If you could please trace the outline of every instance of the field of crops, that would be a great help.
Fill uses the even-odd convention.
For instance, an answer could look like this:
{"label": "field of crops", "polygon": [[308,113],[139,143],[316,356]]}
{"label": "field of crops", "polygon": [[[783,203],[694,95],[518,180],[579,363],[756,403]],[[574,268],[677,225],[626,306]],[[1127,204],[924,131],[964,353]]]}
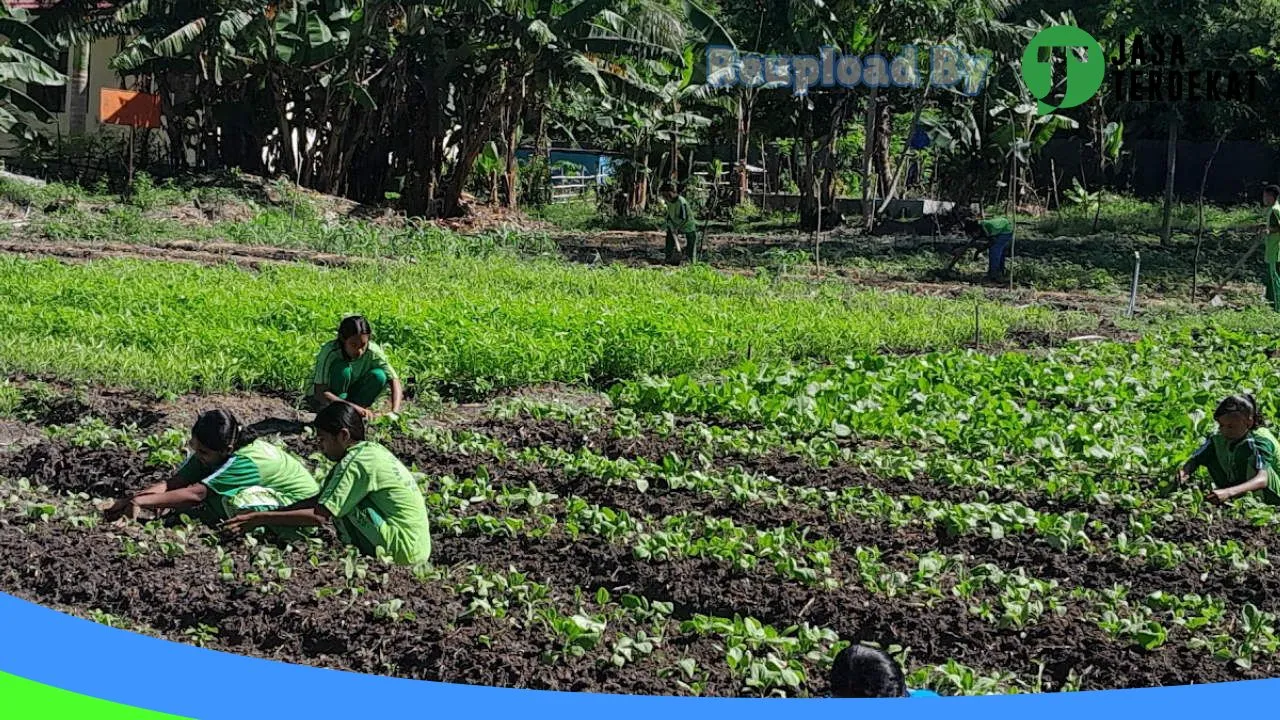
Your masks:
{"label": "field of crops", "polygon": [[[951,694],[1052,691],[1195,683],[1275,675],[1280,644],[1277,511],[1249,497],[1222,509],[1204,502],[1204,486],[1174,486],[1173,470],[1210,427],[1213,403],[1229,393],[1252,389],[1269,411],[1280,385],[1268,357],[1276,337],[1221,329],[1154,334],[1142,341],[994,355],[958,349],[922,354],[886,354],[853,347],[834,365],[783,359],[736,361],[709,375],[639,375],[612,385],[607,403],[509,398],[438,423],[407,415],[376,434],[418,472],[429,505],[435,549],[431,568],[391,568],[344,553],[322,537],[306,545],[241,544],[180,522],[103,526],[93,502],[159,479],[180,460],[191,410],[215,400],[185,397],[160,403],[136,393],[65,388],[19,377],[0,387],[1,430],[9,447],[0,464],[0,589],[114,626],[243,654],[404,677],[524,687],[640,693],[727,695],[821,695],[830,659],[846,641],[878,642],[903,660],[913,685]],[[195,318],[222,320],[235,296],[243,317],[262,319],[270,292],[289,297],[312,278],[302,269],[282,273],[255,297],[229,273],[197,290],[183,273],[224,271],[123,264],[79,266],[29,265],[26,301],[10,299],[5,312],[32,353],[137,343],[157,358],[160,385],[178,384],[196,338],[213,337]],[[232,405],[250,422],[274,418],[280,441],[326,467],[282,401],[241,396]],[[125,300],[151,296],[158,319],[183,311],[179,293],[202,310],[184,325],[101,307],[111,275]],[[236,371],[269,387],[295,369],[250,354]],[[284,333],[309,308],[283,303],[268,331]],[[527,338],[520,357],[557,354],[544,338]],[[581,332],[598,318],[560,318]],[[91,325],[92,310],[123,322]],[[12,343],[4,352],[12,374],[17,358]]]}

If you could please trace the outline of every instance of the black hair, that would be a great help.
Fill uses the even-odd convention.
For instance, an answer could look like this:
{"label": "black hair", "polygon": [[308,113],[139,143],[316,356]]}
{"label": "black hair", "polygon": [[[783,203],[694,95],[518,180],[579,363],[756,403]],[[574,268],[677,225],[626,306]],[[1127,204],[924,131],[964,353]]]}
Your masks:
{"label": "black hair", "polygon": [[340,345],[348,338],[358,335],[372,335],[373,331],[371,325],[365,317],[361,315],[352,315],[344,318],[341,322],[338,329],[338,340]]}
{"label": "black hair", "polygon": [[365,440],[365,424],[363,416],[350,404],[342,402],[333,402],[320,411],[312,423],[313,428],[337,435],[344,429],[348,430],[353,441],[359,442]]}
{"label": "black hair", "polygon": [[670,191],[675,193],[676,187],[669,181],[662,183],[660,188],[660,192],[664,193]]}
{"label": "black hair", "polygon": [[883,651],[857,644],[844,648],[837,656],[830,673],[831,692],[834,697],[845,698],[865,698],[904,697],[908,696],[904,675],[898,664]]}
{"label": "black hair", "polygon": [[1274,197],[1280,198],[1280,185],[1272,184],[1268,184],[1264,189],[1264,193],[1270,194]]}
{"label": "black hair", "polygon": [[1217,407],[1214,414],[1215,421],[1225,415],[1240,413],[1250,417],[1254,427],[1265,427],[1265,421],[1258,408],[1257,402],[1252,394],[1238,394],[1225,398]]}
{"label": "black hair", "polygon": [[216,452],[231,452],[246,444],[245,440],[242,436],[241,426],[238,420],[232,412],[220,408],[203,412],[197,419],[192,428],[192,435],[205,447]]}
{"label": "black hair", "polygon": [[981,233],[981,226],[980,221],[976,218],[971,216],[964,219],[962,226],[964,231],[966,234],[975,235]]}

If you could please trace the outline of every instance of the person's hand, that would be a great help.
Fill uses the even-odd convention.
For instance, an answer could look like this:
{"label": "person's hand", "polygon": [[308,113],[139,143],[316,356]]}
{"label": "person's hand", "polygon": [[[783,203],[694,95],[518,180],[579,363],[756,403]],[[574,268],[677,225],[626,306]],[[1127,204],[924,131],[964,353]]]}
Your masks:
{"label": "person's hand", "polygon": [[237,537],[241,536],[258,525],[256,513],[244,513],[231,518],[225,521],[221,526],[221,530],[230,537]]}
{"label": "person's hand", "polygon": [[352,407],[367,421],[370,421],[374,419],[375,413],[370,409],[352,403]]}
{"label": "person's hand", "polygon": [[1212,503],[1218,505],[1224,504],[1231,499],[1231,495],[1227,489],[1216,489],[1207,496],[1207,500]]}
{"label": "person's hand", "polygon": [[127,517],[131,520],[136,520],[139,516],[141,509],[134,501],[132,497],[119,499],[104,511],[103,510],[104,518],[107,522],[113,522],[122,517]]}

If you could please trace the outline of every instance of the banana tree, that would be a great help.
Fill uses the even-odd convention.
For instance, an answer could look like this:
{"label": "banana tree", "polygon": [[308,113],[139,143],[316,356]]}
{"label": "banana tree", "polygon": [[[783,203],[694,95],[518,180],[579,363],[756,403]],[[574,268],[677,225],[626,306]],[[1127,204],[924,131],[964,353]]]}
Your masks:
{"label": "banana tree", "polygon": [[[550,164],[550,137],[548,131],[548,111],[556,93],[582,87],[593,89],[601,98],[654,96],[657,91],[645,82],[637,82],[631,60],[679,60],[685,34],[679,19],[668,7],[652,0],[583,0],[574,3],[557,0],[538,0],[533,15],[541,43],[532,49],[532,63],[521,102],[531,103],[535,142],[535,157],[542,160],[537,166],[546,169]],[[514,164],[514,148],[508,148],[508,167]]]}
{"label": "banana tree", "polygon": [[37,123],[46,123],[53,119],[49,111],[27,94],[26,90],[30,85],[59,86],[66,84],[66,76],[54,68],[49,62],[59,54],[53,44],[28,22],[28,16],[8,10],[7,6],[0,6],[0,120],[0,131],[25,139],[34,139],[39,135],[33,126]]}

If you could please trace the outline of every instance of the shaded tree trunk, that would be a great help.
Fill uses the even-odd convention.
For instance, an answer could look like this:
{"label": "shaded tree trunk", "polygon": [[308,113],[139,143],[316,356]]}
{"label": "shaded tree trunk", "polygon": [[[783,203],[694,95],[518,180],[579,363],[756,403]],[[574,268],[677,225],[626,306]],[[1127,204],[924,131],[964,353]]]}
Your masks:
{"label": "shaded tree trunk", "polygon": [[1178,127],[1180,119],[1176,113],[1170,119],[1168,131],[1166,180],[1165,186],[1161,238],[1161,246],[1168,246],[1171,241],[1171,218],[1174,195],[1174,186],[1176,163]]}
{"label": "shaded tree trunk", "polygon": [[70,66],[66,84],[69,132],[73,137],[85,134],[89,100],[89,78],[90,46],[88,41],[74,43],[69,54]]}
{"label": "shaded tree trunk", "polygon": [[878,197],[883,197],[892,184],[893,175],[890,154],[890,146],[893,135],[893,109],[889,102],[880,101],[876,111],[876,131],[873,146],[873,162],[876,178],[875,189]]}
{"label": "shaded tree trunk", "polygon": [[[506,134],[505,173],[505,207],[515,209],[518,205],[518,167],[516,159],[516,152],[521,126],[526,88],[526,79],[522,77],[516,85],[510,104],[505,112],[507,120]],[[496,198],[496,182],[494,197]]]}

